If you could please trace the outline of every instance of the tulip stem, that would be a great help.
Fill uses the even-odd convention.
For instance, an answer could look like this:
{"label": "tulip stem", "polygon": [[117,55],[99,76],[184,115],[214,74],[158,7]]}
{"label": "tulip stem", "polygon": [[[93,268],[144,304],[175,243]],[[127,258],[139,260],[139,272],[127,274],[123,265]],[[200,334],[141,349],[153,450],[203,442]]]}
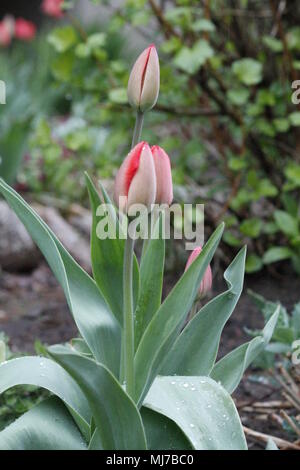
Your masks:
{"label": "tulip stem", "polygon": [[132,144],[132,148],[140,141],[142,130],[144,119],[144,113],[139,110],[137,110],[135,126],[133,135]]}
{"label": "tulip stem", "polygon": [[125,244],[123,274],[123,294],[124,316],[124,354],[125,376],[126,391],[132,398],[134,395],[135,388],[134,379],[134,327],[133,304],[133,284],[132,279],[133,267],[134,239],[132,239],[128,232]]}

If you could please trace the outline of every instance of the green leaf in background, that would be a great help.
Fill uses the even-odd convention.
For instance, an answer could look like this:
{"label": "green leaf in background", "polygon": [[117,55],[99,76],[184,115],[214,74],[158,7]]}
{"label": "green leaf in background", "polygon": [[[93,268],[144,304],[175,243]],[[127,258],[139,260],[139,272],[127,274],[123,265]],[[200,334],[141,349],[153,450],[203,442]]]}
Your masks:
{"label": "green leaf in background", "polygon": [[67,26],[56,28],[52,30],[48,37],[48,41],[54,48],[58,53],[63,53],[70,49],[70,48],[76,44],[78,38],[76,33],[73,27],[67,25]]}
{"label": "green leaf in background", "polygon": [[36,406],[24,414],[0,433],[0,450],[87,450],[87,445],[63,403],[57,397],[51,397]]}
{"label": "green leaf in background", "polygon": [[245,235],[251,238],[257,238],[260,234],[262,227],[263,224],[261,219],[256,218],[253,218],[245,220],[240,224],[240,231]]}
{"label": "green leaf in background", "polygon": [[239,416],[232,399],[223,387],[207,377],[195,377],[157,377],[145,398],[144,406],[164,415],[175,422],[185,434],[195,450],[246,450],[247,446]]}
{"label": "green leaf in background", "polygon": [[299,187],[300,185],[300,165],[295,163],[296,162],[293,162],[289,163],[285,170],[285,176],[297,187]]}
{"label": "green leaf in background", "polygon": [[245,371],[251,363],[265,348],[271,339],[278,319],[280,309],[279,305],[270,319],[265,326],[262,332],[262,335],[256,337],[251,341],[240,346],[229,353],[216,363],[210,375],[215,381],[220,382],[225,389],[226,389],[231,395],[240,382]]}
{"label": "green leaf in background", "polygon": [[265,264],[269,264],[291,258],[293,253],[292,252],[288,247],[270,247],[265,253],[263,257],[263,263]]}
{"label": "green leaf in background", "polygon": [[297,219],[293,217],[288,213],[284,211],[280,210],[276,210],[274,213],[274,218],[276,222],[277,225],[282,232],[288,236],[297,236],[299,232],[298,221]]}
{"label": "green leaf in background", "polygon": [[300,112],[296,112],[296,111],[294,112],[289,115],[289,119],[292,126],[300,126]]}
{"label": "green leaf in background", "polygon": [[6,360],[6,345],[4,341],[0,339],[0,364]]}
{"label": "green leaf in background", "polygon": [[89,406],[87,400],[74,380],[66,373],[64,369],[53,361],[46,358],[38,357],[32,357],[28,356],[10,360],[0,365],[0,394],[17,385],[31,385],[47,389],[61,399],[72,411],[77,423],[85,436],[89,436],[89,424],[91,416]]}
{"label": "green leaf in background", "polygon": [[145,407],[142,407],[141,412],[147,440],[147,446],[148,450],[188,450],[192,449],[191,444],[181,429],[173,421],[162,414]]}
{"label": "green leaf in background", "polygon": [[160,218],[157,222],[151,238],[148,243],[146,251],[142,257],[140,268],[140,293],[135,314],[135,347],[137,347],[143,334],[154,315],[160,306],[161,302],[163,281],[163,277],[165,254],[165,242],[162,236],[162,219]]}
{"label": "green leaf in background", "polygon": [[242,106],[246,104],[250,96],[250,91],[246,88],[240,88],[236,89],[231,89],[227,92],[227,96],[228,98],[234,105],[238,106]]}
{"label": "green leaf in background", "polygon": [[247,256],[245,270],[248,273],[253,273],[259,271],[263,266],[262,258],[254,254],[250,254]]}
{"label": "green leaf in background", "polygon": [[283,51],[283,45],[282,41],[272,36],[264,36],[263,39],[263,43],[273,52],[278,53]]}
{"label": "green leaf in background", "polygon": [[108,367],[117,375],[119,371],[120,355],[121,329],[119,324],[105,303],[96,284],[88,275],[72,258],[49,228],[35,212],[16,192],[0,179],[0,191],[16,214],[22,222],[44,255],[50,267],[63,289],[78,329],[96,358]]}
{"label": "green leaf in background", "polygon": [[141,340],[136,353],[135,358],[136,398],[136,402],[141,402],[158,372],[166,355],[169,351],[175,339],[179,332],[196,296],[202,278],[208,265],[212,258],[221,238],[224,228],[224,224],[221,224],[215,231],[205,245],[201,253],[182,276],[154,316],[147,328]]}
{"label": "green leaf in background", "polygon": [[111,373],[101,364],[97,363],[93,360],[83,357],[71,352],[67,348],[60,346],[53,346],[48,349],[49,353],[74,379],[80,387],[88,400],[101,440],[102,448],[109,450],[141,450],[146,449],[146,442],[144,430],[140,414],[134,403]]}
{"label": "green leaf in background", "polygon": [[206,40],[202,39],[196,42],[192,48],[182,47],[175,57],[174,62],[175,66],[189,74],[194,74],[207,60],[213,56],[214,51],[210,45]]}
{"label": "green leaf in background", "polygon": [[17,172],[22,161],[26,148],[29,130],[28,125],[23,123],[17,124],[16,122],[5,134],[0,136],[0,175],[7,183],[12,184],[16,178]]}
{"label": "green leaf in background", "polygon": [[109,98],[111,102],[119,104],[126,104],[128,101],[126,88],[116,88],[109,91]]}
{"label": "green leaf in background", "polygon": [[191,26],[193,31],[198,32],[214,32],[216,28],[213,22],[207,19],[203,18],[199,20],[193,22]]}
{"label": "green leaf in background", "polygon": [[[97,235],[97,224],[101,221],[103,216],[97,215],[97,211],[102,202],[96,189],[88,175],[86,173],[86,182],[89,194],[93,217],[93,221],[91,231],[91,255],[93,274],[98,286],[121,326],[123,326],[123,264],[125,240],[118,237],[118,226],[116,230],[116,238],[109,237],[105,239],[100,239]],[[139,288],[139,270],[136,258],[134,258],[134,271],[133,275],[134,291],[134,299],[136,305]],[[102,187],[102,192],[109,211],[105,214],[112,222],[117,221],[117,216],[114,208],[106,193],[104,195],[104,190]]]}
{"label": "green leaf in background", "polygon": [[160,370],[160,375],[180,375],[184,376],[197,375],[208,375],[212,369],[216,359],[221,334],[225,324],[232,313],[236,305],[242,291],[243,285],[245,260],[246,256],[246,248],[243,248],[236,257],[224,273],[224,278],[228,286],[228,290],[207,303],[188,324],[177,339],[165,359],[162,370]]}
{"label": "green leaf in background", "polygon": [[245,58],[234,62],[232,68],[234,73],[240,81],[246,85],[255,85],[259,83],[262,79],[262,64],[256,60],[249,58]]}

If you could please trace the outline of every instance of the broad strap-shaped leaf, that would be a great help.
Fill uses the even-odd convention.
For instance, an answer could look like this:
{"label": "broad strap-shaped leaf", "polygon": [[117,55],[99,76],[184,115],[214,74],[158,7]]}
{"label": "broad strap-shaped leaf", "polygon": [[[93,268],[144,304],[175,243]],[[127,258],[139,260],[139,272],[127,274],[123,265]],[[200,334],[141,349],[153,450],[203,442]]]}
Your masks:
{"label": "broad strap-shaped leaf", "polygon": [[[106,205],[106,211],[91,178],[86,174],[86,182],[88,190],[93,217],[93,221],[91,231],[91,258],[94,278],[100,290],[120,324],[123,326],[123,262],[124,256],[125,240],[119,237],[120,229],[116,212],[114,207],[103,187],[102,190],[103,198]],[[133,280],[134,300],[136,305],[139,287],[139,273],[137,259],[134,256],[133,271]],[[107,236],[107,238],[100,239],[96,232],[102,227],[104,233],[108,232],[110,226],[113,231],[112,236]]]}
{"label": "broad strap-shaped leaf", "polygon": [[57,397],[51,397],[30,410],[24,414],[0,433],[0,450],[87,450],[87,445],[67,409]]}
{"label": "broad strap-shaped leaf", "polygon": [[94,281],[88,275],[72,258],[49,228],[35,212],[16,192],[0,179],[0,190],[10,206],[22,222],[44,255],[58,281],[63,289],[78,329],[96,358],[104,364],[117,375],[119,373],[121,328],[117,321],[110,311]]}
{"label": "broad strap-shaped leaf", "polygon": [[0,394],[17,385],[31,385],[44,388],[59,397],[72,411],[73,416],[86,438],[88,438],[90,431],[90,425],[91,413],[88,402],[85,397],[80,388],[68,373],[57,363],[47,358],[27,356],[10,360],[0,364]]}
{"label": "broad strap-shaped leaf", "polygon": [[136,400],[136,402],[142,403],[143,399],[148,391],[173,343],[178,334],[191,307],[196,296],[202,278],[208,265],[212,258],[220,240],[225,224],[221,224],[212,235],[200,254],[190,266],[188,270],[184,273],[153,318],[149,324],[139,344],[135,357]]}
{"label": "broad strap-shaped leaf", "polygon": [[62,346],[49,347],[49,354],[64,367],[67,372],[71,375],[80,387],[88,400],[99,435],[103,449],[108,450],[139,450],[146,449],[146,442],[143,425],[140,414],[134,403],[107,368],[91,359],[72,353],[69,349]]}
{"label": "broad strap-shaped leaf", "polygon": [[244,273],[246,253],[246,248],[243,248],[223,274],[228,286],[228,290],[207,303],[187,325],[175,342],[170,352],[166,358],[162,370],[160,370],[160,375],[201,375],[208,376],[213,368],[217,355],[219,344],[221,334],[225,324],[232,313],[241,294],[243,286]]}
{"label": "broad strap-shaped leaf", "polygon": [[189,450],[193,449],[190,442],[180,428],[176,424],[176,423],[164,415],[146,407],[142,407],[141,412],[147,440],[147,446],[149,450]]}
{"label": "broad strap-shaped leaf", "polygon": [[162,236],[162,219],[160,218],[155,225],[152,237],[148,242],[147,249],[142,258],[140,269],[140,293],[135,314],[135,347],[137,347],[144,332],[156,312],[161,305],[165,252],[165,242]]}
{"label": "broad strap-shaped leaf", "polygon": [[251,340],[251,341],[240,346],[229,353],[216,363],[210,375],[215,380],[221,382],[222,386],[231,394],[236,388],[240,382],[244,373],[247,368],[256,357],[260,353],[265,349],[271,338],[276,325],[279,313],[279,305],[270,319],[265,326],[262,332],[262,336],[258,336]]}
{"label": "broad strap-shaped leaf", "polygon": [[158,376],[154,382],[144,401],[145,406],[162,414],[173,420],[184,433],[196,450],[242,450],[247,448],[245,438],[239,416],[232,399],[223,387],[208,377],[166,377]]}

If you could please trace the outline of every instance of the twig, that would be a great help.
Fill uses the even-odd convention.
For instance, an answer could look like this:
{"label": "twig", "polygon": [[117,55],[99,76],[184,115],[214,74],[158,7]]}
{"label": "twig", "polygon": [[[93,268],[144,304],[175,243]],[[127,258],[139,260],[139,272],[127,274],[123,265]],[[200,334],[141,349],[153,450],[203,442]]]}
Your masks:
{"label": "twig", "polygon": [[288,423],[290,427],[294,430],[296,434],[300,437],[300,429],[294,422],[287,413],[283,410],[282,411],[281,409],[280,414]]}
{"label": "twig", "polygon": [[173,27],[166,19],[161,9],[156,3],[154,0],[149,0],[149,3],[152,10],[158,21],[162,27],[164,31],[167,38],[168,38],[172,35],[180,38],[180,36]]}
{"label": "twig", "polygon": [[258,432],[244,426],[243,427],[244,433],[260,442],[263,442],[267,443],[270,439],[273,440],[276,445],[281,448],[287,449],[300,450],[300,446],[296,444],[280,438],[270,435]]}

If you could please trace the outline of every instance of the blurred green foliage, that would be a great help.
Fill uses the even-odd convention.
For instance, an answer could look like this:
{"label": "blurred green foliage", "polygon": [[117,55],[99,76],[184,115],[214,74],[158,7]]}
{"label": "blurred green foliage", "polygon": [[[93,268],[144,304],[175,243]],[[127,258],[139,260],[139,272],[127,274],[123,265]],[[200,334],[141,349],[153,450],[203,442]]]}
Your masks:
{"label": "blurred green foliage", "polygon": [[[274,367],[276,363],[275,358],[276,354],[285,363],[287,367],[291,367],[291,357],[294,350],[297,347],[300,340],[300,302],[296,303],[290,313],[287,311],[286,307],[279,302],[273,302],[266,299],[262,296],[255,293],[255,292],[250,291],[248,292],[262,314],[265,324],[267,323],[277,305],[281,306],[278,321],[272,337],[271,341],[263,352],[256,358],[255,363],[256,366],[266,369]],[[260,331],[246,329],[247,333],[253,337],[258,335]],[[297,341],[297,346],[293,343]]]}
{"label": "blurred green foliage", "polygon": [[[47,86],[46,95],[53,88],[66,102],[65,114],[57,110],[56,116],[38,116],[34,122],[34,132],[31,136],[31,158],[18,178],[33,190],[46,191],[67,200],[85,202],[86,196],[82,174],[85,168],[104,178],[111,178],[116,168],[129,150],[135,115],[127,104],[126,87],[131,65],[139,53],[151,42],[156,42],[161,62],[161,90],[158,104],[152,113],[147,113],[143,138],[164,147],[171,157],[177,199],[206,203],[206,225],[212,228],[223,218],[229,227],[225,239],[228,250],[237,251],[245,242],[250,246],[246,270],[253,273],[270,264],[290,259],[296,272],[300,274],[299,196],[300,186],[300,105],[292,102],[298,87],[291,88],[300,71],[300,6],[298,0],[290,0],[282,10],[279,1],[226,0],[125,0],[114,6],[108,1],[95,0],[95,24],[84,27],[70,9],[64,21],[56,23],[48,35],[47,43],[51,50],[51,69],[53,82]],[[68,1],[69,8],[77,2]]]}
{"label": "blurred green foliage", "polygon": [[[10,389],[0,396],[0,431],[2,430],[35,405],[39,403],[49,396],[49,392],[37,388],[37,387],[25,385],[23,386],[17,386]],[[8,339],[0,330],[0,339],[1,345],[5,344],[5,359],[8,360],[20,356],[12,353],[8,345]],[[36,352],[39,352],[38,348],[40,344],[37,340],[36,345]],[[0,362],[2,362],[2,358],[0,353]]]}

